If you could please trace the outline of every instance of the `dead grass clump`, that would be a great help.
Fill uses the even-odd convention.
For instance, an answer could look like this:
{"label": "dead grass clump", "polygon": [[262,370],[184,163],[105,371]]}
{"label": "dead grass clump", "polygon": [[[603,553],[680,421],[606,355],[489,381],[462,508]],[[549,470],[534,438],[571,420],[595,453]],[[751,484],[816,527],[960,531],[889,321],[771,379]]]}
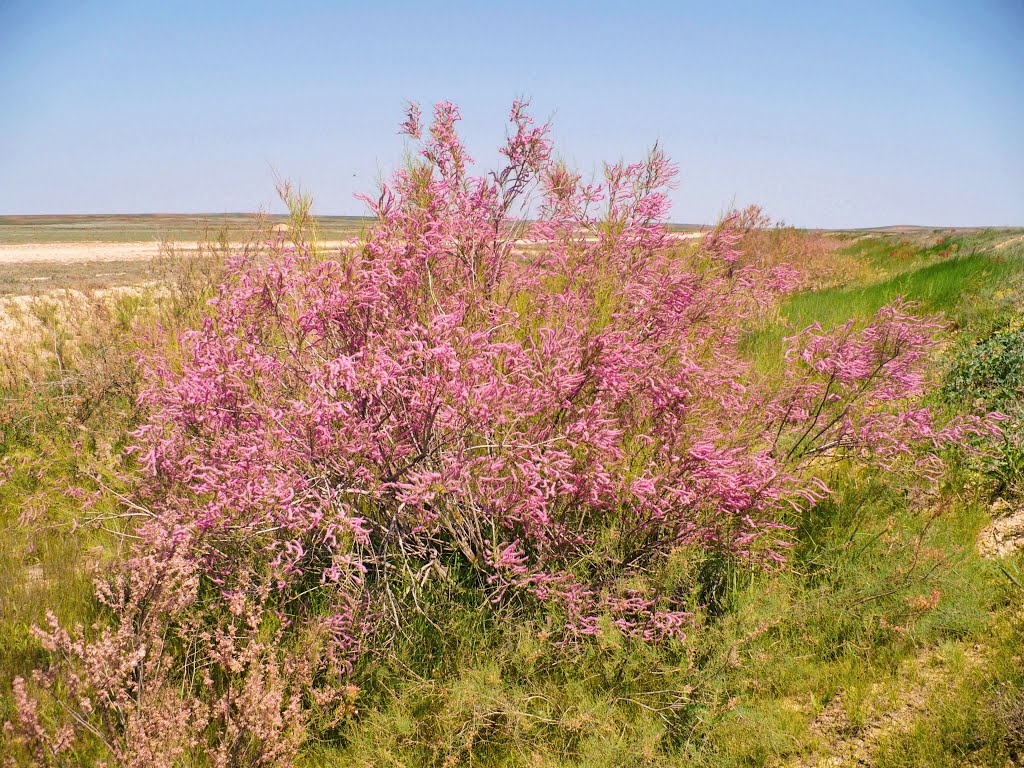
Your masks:
{"label": "dead grass clump", "polygon": [[67,291],[56,295],[7,301],[0,312],[3,332],[0,336],[0,417],[7,440],[15,430],[27,439],[42,429],[51,430],[58,424],[63,428],[89,425],[102,403],[128,396],[134,391],[135,373],[129,343],[132,319],[146,299],[129,292],[90,294]]}

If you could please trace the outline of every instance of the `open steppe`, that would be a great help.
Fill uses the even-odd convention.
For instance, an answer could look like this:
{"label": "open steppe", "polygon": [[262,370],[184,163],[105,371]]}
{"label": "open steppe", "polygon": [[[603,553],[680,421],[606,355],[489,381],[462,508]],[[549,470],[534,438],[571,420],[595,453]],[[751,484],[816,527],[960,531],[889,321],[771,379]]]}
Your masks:
{"label": "open steppe", "polygon": [[[91,289],[142,284],[154,280],[154,262],[171,247],[180,252],[195,251],[200,244],[241,244],[253,236],[258,227],[286,226],[287,217],[240,214],[219,215],[150,215],[0,216],[0,295],[28,295],[64,289]],[[359,234],[369,221],[356,217],[322,217],[317,220],[319,238],[326,247],[334,247]]]}

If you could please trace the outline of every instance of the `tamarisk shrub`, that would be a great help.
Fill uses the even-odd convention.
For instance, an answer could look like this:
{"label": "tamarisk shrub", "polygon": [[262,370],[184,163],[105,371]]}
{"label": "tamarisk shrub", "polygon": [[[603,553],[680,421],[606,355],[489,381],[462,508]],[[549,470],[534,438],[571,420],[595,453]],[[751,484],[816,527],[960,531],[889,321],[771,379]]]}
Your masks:
{"label": "tamarisk shrub", "polygon": [[[129,559],[99,597],[111,610],[111,628],[69,634],[57,626],[44,633],[48,647],[68,662],[66,704],[81,732],[100,736],[117,759],[131,766],[204,752],[218,765],[287,763],[310,732],[327,733],[353,711],[352,668],[361,656],[406,631],[414,612],[431,621],[430,586],[455,581],[478,592],[481,607],[541,605],[563,620],[555,636],[566,643],[611,629],[648,643],[678,636],[692,623],[686,595],[659,588],[659,577],[675,549],[693,545],[754,562],[780,560],[786,541],[779,509],[813,502],[828,492],[817,471],[826,459],[879,456],[892,467],[903,458],[934,466],[933,450],[982,422],[939,429],[918,402],[937,320],[918,318],[905,303],[886,307],[865,328],[805,329],[790,339],[785,381],[769,386],[757,379],[737,348],[744,329],[797,283],[790,268],[742,262],[738,248],[742,233],[730,218],[689,248],[664,226],[675,169],[658,146],[640,163],[607,165],[602,183],[589,183],[554,159],[547,127],[535,125],[522,102],[513,105],[502,167],[486,176],[471,175],[472,161],[457,134],[458,108],[442,102],[427,126],[412,105],[401,128],[420,153],[367,203],[378,221],[362,242],[325,259],[312,245],[275,239],[232,258],[198,328],[163,330],[141,361],[141,403],[149,417],[136,434],[140,477],[135,505],[146,512]],[[22,731],[39,734],[38,718],[25,706]],[[57,757],[72,741],[62,730],[48,748]]]}
{"label": "tamarisk shrub", "polygon": [[741,233],[739,245],[741,263],[758,263],[762,265],[786,264],[796,268],[800,276],[801,288],[819,288],[848,282],[861,267],[854,258],[841,252],[841,240],[820,233],[799,230],[782,222],[774,222],[759,206],[751,205],[739,210],[733,211],[728,217],[731,226]]}

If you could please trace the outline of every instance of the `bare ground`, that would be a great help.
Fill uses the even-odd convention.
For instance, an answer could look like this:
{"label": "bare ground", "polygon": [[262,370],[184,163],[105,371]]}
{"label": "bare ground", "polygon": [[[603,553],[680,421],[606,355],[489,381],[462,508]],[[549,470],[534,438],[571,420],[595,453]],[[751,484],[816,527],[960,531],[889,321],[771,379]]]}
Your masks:
{"label": "bare ground", "polygon": [[52,243],[6,244],[0,245],[0,266],[36,264],[47,265],[58,263],[64,264],[90,262],[118,262],[151,260],[159,255],[161,246],[159,242],[120,243],[108,242],[73,242],[71,243]]}
{"label": "bare ground", "polygon": [[1024,507],[1020,506],[1015,507],[1005,500],[1001,500],[992,507],[993,520],[981,532],[978,538],[977,545],[979,551],[983,556],[993,558],[1011,555],[1024,546]]}
{"label": "bare ground", "polygon": [[[16,243],[0,243],[0,296],[40,295],[68,289],[92,291],[106,288],[141,285],[156,279],[154,264],[167,247],[158,241],[144,242],[82,242]],[[180,255],[195,254],[200,246],[194,244],[174,243],[174,251]],[[322,248],[331,249],[343,248],[348,241],[330,240],[319,243]]]}

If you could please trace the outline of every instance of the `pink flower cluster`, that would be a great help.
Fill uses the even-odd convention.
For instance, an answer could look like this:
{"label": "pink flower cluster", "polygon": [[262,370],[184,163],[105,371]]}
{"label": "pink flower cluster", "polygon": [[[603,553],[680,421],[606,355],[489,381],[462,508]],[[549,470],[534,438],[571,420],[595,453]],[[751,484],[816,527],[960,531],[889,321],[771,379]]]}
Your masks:
{"label": "pink flower cluster", "polygon": [[793,463],[856,455],[868,457],[882,467],[893,468],[899,459],[912,459],[917,469],[935,478],[942,466],[937,452],[945,446],[964,443],[970,436],[998,434],[999,413],[981,417],[963,416],[939,427],[931,410],[919,404],[927,389],[927,361],[944,326],[939,317],[923,317],[914,313],[914,306],[900,299],[881,308],[868,326],[857,330],[851,321],[828,332],[815,323],[788,340],[787,366],[788,386],[777,395],[771,409],[772,421],[778,422],[780,431],[790,427],[793,437],[785,443],[785,460]]}

